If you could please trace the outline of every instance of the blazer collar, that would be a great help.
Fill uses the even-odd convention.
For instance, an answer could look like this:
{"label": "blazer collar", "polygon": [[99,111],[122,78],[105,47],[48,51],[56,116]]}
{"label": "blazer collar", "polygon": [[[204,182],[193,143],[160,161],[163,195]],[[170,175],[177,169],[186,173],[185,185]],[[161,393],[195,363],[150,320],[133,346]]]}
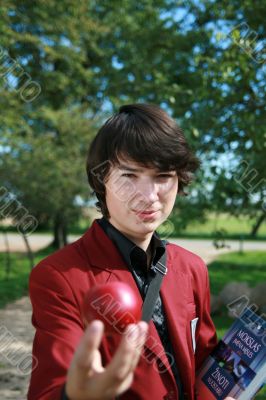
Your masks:
{"label": "blazer collar", "polygon": [[[122,233],[105,218],[104,217],[96,221],[100,226],[109,238],[115,245],[125,262],[129,269],[134,269],[138,275],[142,275],[144,273],[143,268],[147,269],[147,255],[145,251],[139,247]],[[151,260],[153,265],[155,265],[165,251],[165,246],[164,242],[160,239],[156,232],[154,232],[150,243],[152,254]]]}
{"label": "blazer collar", "polygon": [[96,220],[94,220],[92,225],[85,233],[81,238],[82,246],[90,265],[94,266],[101,269],[111,271],[115,268],[116,269],[123,269],[126,267],[123,259],[113,242],[111,240],[100,226]]}

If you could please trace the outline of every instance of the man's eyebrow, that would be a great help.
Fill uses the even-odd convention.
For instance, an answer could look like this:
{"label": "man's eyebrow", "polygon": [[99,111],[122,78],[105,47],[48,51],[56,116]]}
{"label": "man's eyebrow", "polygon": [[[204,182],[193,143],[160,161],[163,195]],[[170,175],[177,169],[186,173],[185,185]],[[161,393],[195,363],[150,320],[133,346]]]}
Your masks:
{"label": "man's eyebrow", "polygon": [[[123,170],[131,172],[141,172],[139,173],[143,172],[143,169],[139,168],[136,168],[128,166],[123,164],[119,164],[118,167],[119,170]],[[156,172],[160,174],[175,172],[175,170],[170,169],[172,170],[160,171],[162,170],[157,170]]]}
{"label": "man's eyebrow", "polygon": [[126,165],[120,164],[119,166],[118,164],[118,169],[125,170],[132,172],[142,172],[143,170],[141,169],[130,167]]}

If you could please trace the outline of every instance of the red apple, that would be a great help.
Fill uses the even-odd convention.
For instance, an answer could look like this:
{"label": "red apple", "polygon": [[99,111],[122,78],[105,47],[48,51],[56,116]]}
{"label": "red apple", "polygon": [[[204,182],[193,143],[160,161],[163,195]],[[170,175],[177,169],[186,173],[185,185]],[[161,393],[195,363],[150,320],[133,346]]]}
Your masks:
{"label": "red apple", "polygon": [[95,319],[103,321],[105,328],[105,332],[108,334],[112,334],[117,333],[122,334],[128,324],[140,322],[142,311],[142,302],[141,297],[137,295],[129,285],[122,282],[116,281],[97,285],[91,289],[85,297],[84,301],[83,310],[85,321],[88,323]]}

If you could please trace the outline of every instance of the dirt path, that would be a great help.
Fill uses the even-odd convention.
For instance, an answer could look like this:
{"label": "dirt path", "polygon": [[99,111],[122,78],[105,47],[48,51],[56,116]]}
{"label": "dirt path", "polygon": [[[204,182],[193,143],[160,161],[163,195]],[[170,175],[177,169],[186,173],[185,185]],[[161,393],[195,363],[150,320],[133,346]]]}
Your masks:
{"label": "dirt path", "polygon": [[[0,310],[0,400],[25,400],[30,376],[30,368],[29,363],[34,332],[31,323],[31,308],[29,299],[25,297]],[[200,255],[208,263],[222,253],[230,251],[235,251],[239,249],[239,242],[235,241],[231,241],[227,243],[230,247],[222,249],[218,251],[214,248],[211,241],[207,240],[193,240],[177,239],[172,241]],[[32,235],[31,240],[31,244],[34,250],[36,250],[48,244],[51,238],[51,235]],[[11,244],[12,251],[21,251],[24,245],[18,235],[12,234],[9,239]],[[244,247],[245,250],[265,250],[266,247],[264,242],[245,242]],[[1,239],[0,241],[0,252],[1,250]],[[77,237],[70,237],[73,240]]]}
{"label": "dirt path", "polygon": [[0,311],[0,400],[19,400],[26,399],[27,390],[30,374],[31,351],[34,332],[31,325],[31,307],[28,297],[23,297],[22,299],[10,304],[5,308]]}

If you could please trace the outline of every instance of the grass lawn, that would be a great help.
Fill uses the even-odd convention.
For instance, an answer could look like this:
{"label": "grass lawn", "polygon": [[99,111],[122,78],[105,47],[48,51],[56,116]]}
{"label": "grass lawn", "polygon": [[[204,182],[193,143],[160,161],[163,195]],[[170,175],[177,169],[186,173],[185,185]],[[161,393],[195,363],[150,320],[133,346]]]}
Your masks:
{"label": "grass lawn", "polygon": [[[250,287],[254,287],[261,282],[266,282],[266,251],[250,251],[245,253],[232,252],[220,256],[214,261],[208,265],[208,268],[210,280],[211,293],[218,295],[219,293],[226,284],[233,281],[243,282],[247,282]],[[226,315],[226,310],[225,308],[222,316],[214,316],[214,320],[217,330],[218,336],[222,337],[231,324],[233,320]]]}
{"label": "grass lawn", "polygon": [[[173,235],[174,237],[176,233],[178,237],[203,238],[213,238],[213,232],[223,229],[225,232],[225,238],[238,239],[242,236],[244,238],[253,239],[255,238],[250,237],[250,232],[252,227],[255,223],[255,219],[250,219],[246,216],[240,216],[238,217],[229,215],[224,213],[217,216],[214,214],[210,214],[206,222],[204,223],[200,223],[194,222],[189,224],[185,229],[180,232],[175,232]],[[258,240],[266,240],[266,221],[260,226],[260,228],[255,239]]]}
{"label": "grass lawn", "polygon": [[[5,262],[6,258],[6,254],[0,252],[0,294],[1,292],[0,301],[0,308],[2,308],[8,303],[20,298],[28,293],[28,281],[30,269],[29,262],[24,254],[20,253],[12,253],[10,257],[11,257],[11,270],[9,276],[7,276],[4,270]],[[50,247],[45,248],[45,249],[35,253],[35,262],[36,264],[47,255],[51,253],[54,249]]]}
{"label": "grass lawn", "polygon": [[217,295],[226,284],[233,281],[247,282],[252,287],[261,282],[266,280],[266,248],[265,251],[250,251],[241,253],[235,252],[228,253],[220,256],[208,266],[211,288],[211,292]]}

